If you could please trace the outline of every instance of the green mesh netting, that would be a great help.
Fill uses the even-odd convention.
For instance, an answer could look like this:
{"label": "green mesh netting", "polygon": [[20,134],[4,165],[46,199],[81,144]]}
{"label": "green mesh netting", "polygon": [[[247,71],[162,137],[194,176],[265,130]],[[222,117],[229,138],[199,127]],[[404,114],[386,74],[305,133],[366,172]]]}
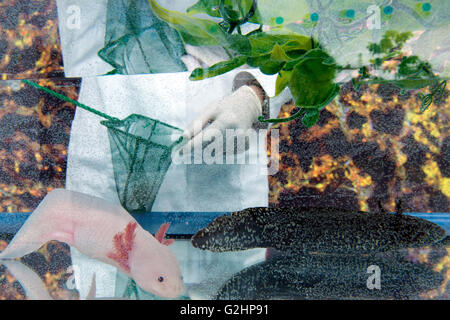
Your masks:
{"label": "green mesh netting", "polygon": [[100,123],[107,127],[109,137],[116,188],[121,205],[130,213],[145,213],[151,211],[155,199],[167,171],[170,166],[172,149],[182,141],[182,134],[183,130],[157,120],[140,115],[133,114],[122,120],[117,119],[56,92],[28,80],[22,80],[22,82],[77,106],[106,119]]}
{"label": "green mesh netting", "polygon": [[97,53],[101,58],[110,64],[116,69],[110,73],[129,74],[155,73],[168,72],[181,72],[187,70],[184,64],[180,59],[185,53],[184,45],[177,31],[172,28],[165,22],[155,17],[147,0],[122,0],[118,1],[108,1],[107,10],[107,16],[104,47]]}
{"label": "green mesh netting", "polygon": [[108,130],[116,188],[122,205],[129,213],[144,213],[150,211],[165,175],[171,163],[171,154],[173,147],[182,140],[182,130],[156,120],[141,115],[133,114],[122,120],[115,120],[101,121],[102,125],[106,126]]}

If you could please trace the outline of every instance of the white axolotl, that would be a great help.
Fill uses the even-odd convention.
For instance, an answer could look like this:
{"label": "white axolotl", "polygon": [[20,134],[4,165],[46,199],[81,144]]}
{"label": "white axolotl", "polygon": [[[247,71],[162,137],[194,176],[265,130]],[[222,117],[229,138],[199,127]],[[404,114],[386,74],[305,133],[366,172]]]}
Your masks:
{"label": "white axolotl", "polygon": [[129,213],[120,206],[108,202],[103,199],[76,192],[60,189],[55,189],[44,198],[12,240],[5,250],[0,253],[0,259],[13,259],[21,257],[38,249],[47,242],[53,240],[64,242],[76,248],[85,255],[107,263],[116,267],[122,272],[132,277],[142,289],[162,297],[171,298],[178,297],[184,290],[182,275],[176,258],[167,245],[171,244],[174,240],[164,240],[164,236],[170,224],[164,224],[153,238],[149,232],[145,231]]}

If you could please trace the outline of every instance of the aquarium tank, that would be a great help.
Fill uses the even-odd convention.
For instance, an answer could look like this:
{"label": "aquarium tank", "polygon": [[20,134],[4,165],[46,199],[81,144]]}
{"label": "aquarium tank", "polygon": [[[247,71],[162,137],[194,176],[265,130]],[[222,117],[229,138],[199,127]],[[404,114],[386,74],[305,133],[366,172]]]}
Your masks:
{"label": "aquarium tank", "polygon": [[[59,236],[47,240],[39,249],[12,260],[0,258],[0,299],[114,299],[161,300],[167,297],[142,289],[137,283],[145,269],[132,254],[144,234],[150,233],[150,250],[169,247],[181,270],[184,291],[172,300],[407,300],[448,300],[450,291],[450,130],[450,64],[450,1],[444,0],[191,0],[187,1],[139,0],[108,1],[91,5],[92,12],[84,17],[90,24],[78,24],[77,15],[86,12],[81,0],[67,8],[59,1],[27,1],[8,0],[0,3],[0,122],[0,251],[14,247],[19,230],[37,230],[47,223],[32,215],[53,189],[67,189],[103,199],[106,208],[114,202],[120,214],[105,222],[117,227],[113,239],[92,243],[95,236],[77,239],[77,228],[84,225],[94,235],[101,225],[89,225],[102,210],[87,209],[85,216],[54,215],[71,226],[70,230],[49,230]],[[254,76],[246,84],[258,91],[262,111],[247,128],[261,131],[257,149],[264,154],[263,175],[255,171],[219,171],[220,163],[198,178],[201,167],[173,163],[172,158],[192,137],[184,131],[192,120],[200,116],[206,129],[218,126],[221,113],[227,110],[226,98],[238,90],[234,75],[246,70]],[[223,98],[216,109],[200,108],[196,105],[214,95]],[[113,243],[120,254],[90,255],[90,248],[110,248]],[[148,79],[169,79],[168,74],[184,75],[183,81],[152,82],[153,86],[146,86]],[[100,163],[100,167],[83,177],[68,173]],[[205,95],[192,103],[186,96],[204,85]],[[223,202],[210,206],[198,204],[191,194],[201,194],[200,202]],[[163,275],[157,277],[155,289],[171,280]],[[227,194],[213,194],[223,186],[238,192]],[[238,110],[234,124],[245,118],[245,110]],[[97,30],[90,39],[85,38],[89,26]],[[177,85],[177,96],[163,88]],[[136,222],[139,228],[130,232],[129,221]],[[92,120],[88,113],[105,118]],[[244,152],[251,160],[250,146]],[[86,124],[97,122],[94,130]],[[137,105],[134,99],[146,102]],[[168,257],[154,254],[161,260]]]}

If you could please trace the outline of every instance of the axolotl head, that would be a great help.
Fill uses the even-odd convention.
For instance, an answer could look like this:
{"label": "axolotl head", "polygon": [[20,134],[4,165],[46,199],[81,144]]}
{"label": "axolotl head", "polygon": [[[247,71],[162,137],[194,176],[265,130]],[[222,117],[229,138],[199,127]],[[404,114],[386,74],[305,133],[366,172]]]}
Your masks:
{"label": "axolotl head", "polygon": [[179,296],[183,293],[184,289],[183,277],[177,260],[175,256],[168,246],[162,244],[154,238],[146,241],[145,246],[137,244],[130,257],[130,275],[143,290],[150,292],[158,296],[166,298],[175,298]]}

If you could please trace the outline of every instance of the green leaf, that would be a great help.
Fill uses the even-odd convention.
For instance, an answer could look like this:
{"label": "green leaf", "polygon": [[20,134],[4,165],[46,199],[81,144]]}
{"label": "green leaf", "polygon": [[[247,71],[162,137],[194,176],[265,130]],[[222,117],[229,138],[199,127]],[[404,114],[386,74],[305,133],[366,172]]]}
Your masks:
{"label": "green leaf", "polygon": [[393,47],[394,49],[394,44],[390,38],[383,38],[380,42],[380,44],[381,52],[386,53],[388,53]]}
{"label": "green leaf", "polygon": [[252,67],[257,68],[258,68],[266,62],[270,60],[270,54],[266,54],[266,55],[255,56],[251,56],[247,58],[247,64]]}
{"label": "green leaf", "polygon": [[[237,0],[241,2],[241,15],[243,16],[247,14],[250,10],[252,6],[253,2],[252,0]],[[249,20],[249,22],[257,24],[263,24],[262,18],[260,13],[258,9],[257,9],[255,13]]]}
{"label": "green leaf", "polygon": [[413,34],[410,32],[406,32],[400,33],[394,30],[389,30],[385,32],[379,44],[374,43],[368,44],[368,50],[374,55],[383,53],[388,54],[393,48],[401,49],[407,40],[411,38]]}
{"label": "green leaf", "polygon": [[338,95],[340,91],[340,87],[339,84],[335,84],[334,88],[331,90],[329,95],[318,107],[318,109],[319,111],[323,109],[334,100],[334,98]]}
{"label": "green leaf", "polygon": [[238,53],[242,55],[249,55],[251,51],[251,48],[249,40],[244,36],[237,34],[228,34],[226,35],[227,39],[229,48],[230,48]]}
{"label": "green leaf", "polygon": [[380,45],[379,45],[375,43],[370,43],[367,48],[368,48],[369,52],[373,53],[371,54],[373,55],[380,54],[382,51]]}
{"label": "green leaf", "polygon": [[310,50],[310,46],[305,48],[305,47],[304,43],[295,40],[291,40],[282,45],[282,48],[286,54],[290,59],[297,59],[302,56],[308,51],[306,50]]}
{"label": "green leaf", "polygon": [[288,85],[290,81],[292,75],[292,71],[285,71],[281,70],[278,75],[276,81],[276,89],[275,96],[279,95]]}
{"label": "green leaf", "polygon": [[283,68],[284,71],[292,71],[294,67],[307,58],[304,58],[304,55],[298,59],[296,59],[286,63]]}
{"label": "green leaf", "polygon": [[319,118],[320,112],[316,109],[308,109],[306,113],[302,119],[302,123],[307,127],[309,128],[316,124]]}
{"label": "green leaf", "polygon": [[218,46],[228,42],[226,32],[215,22],[211,20],[196,18],[184,13],[176,11],[168,10],[162,7],[154,0],[148,0],[153,11],[156,15],[178,31],[186,44],[197,46]]}
{"label": "green leaf", "polygon": [[[306,51],[311,49],[311,43],[310,38],[303,36],[288,34],[282,34],[276,35],[261,33],[249,37],[251,48],[251,54],[248,58],[247,62],[250,66],[259,68],[264,74],[272,75],[277,73],[282,69],[291,70],[298,62],[302,61],[302,58],[297,59],[297,57],[304,55]],[[290,68],[286,68],[286,63],[290,64]]]}
{"label": "green leaf", "polygon": [[278,73],[281,69],[288,70],[292,70],[299,62],[303,60],[302,56],[309,50],[311,49],[311,41],[309,37],[287,34],[275,35],[262,33],[254,36],[250,36],[249,39],[251,46],[251,51],[252,55],[247,59],[247,63],[252,67],[259,68],[262,73],[270,75]]}
{"label": "green leaf", "polygon": [[401,49],[408,39],[412,38],[413,34],[410,32],[404,32],[402,33],[398,33],[395,35],[395,39],[396,45],[398,48],[399,49]]}
{"label": "green leaf", "polygon": [[402,54],[402,52],[397,50],[398,51],[394,51],[384,56],[383,59],[384,61],[389,60],[398,56]]}
{"label": "green leaf", "polygon": [[[199,0],[199,1],[187,9],[187,13],[191,15],[200,13],[201,14],[206,14],[212,17],[216,17],[220,18],[221,16],[219,8],[220,0]],[[230,0],[225,0],[226,9],[229,14],[243,17],[248,13],[252,5],[252,0],[240,0],[241,9],[239,10],[238,2]],[[249,22],[260,24],[262,24],[262,20],[259,12],[257,10],[253,17],[250,18]],[[232,10],[236,13],[231,13]]]}
{"label": "green leaf", "polygon": [[402,58],[401,62],[398,67],[398,76],[415,77],[419,77],[423,75],[428,75],[433,76],[433,74],[430,70],[432,69],[431,65],[427,63],[422,61],[418,56],[406,56]]}
{"label": "green leaf", "polygon": [[208,68],[203,69],[199,68],[195,69],[191,74],[189,78],[191,80],[201,80],[207,78],[214,77],[223,74],[241,66],[246,62],[246,56],[242,56],[226,61],[220,62]]}
{"label": "green leaf", "polygon": [[212,17],[221,17],[218,9],[220,0],[199,0],[199,1],[187,9],[186,12],[191,15],[200,13],[201,14],[206,14]]}
{"label": "green leaf", "polygon": [[277,44],[283,47],[285,45],[287,46],[282,49],[286,51],[286,49],[297,50],[301,49],[306,51],[311,49],[311,41],[309,37],[297,34],[271,34],[263,32],[259,33],[255,33],[247,37],[250,42],[251,50],[251,55],[253,56],[266,54],[272,52],[273,49]]}
{"label": "green leaf", "polygon": [[360,67],[358,71],[361,78],[362,79],[370,78],[370,73],[369,75],[367,66],[364,66]]}
{"label": "green leaf", "polygon": [[280,45],[276,44],[275,44],[271,53],[270,58],[272,60],[279,62],[286,62],[292,60],[292,59],[287,56],[285,52]]}
{"label": "green leaf", "polygon": [[356,92],[358,92],[361,86],[361,82],[359,82],[356,78],[352,78],[352,80],[353,88],[354,88]]}
{"label": "green leaf", "polygon": [[269,60],[267,61],[259,67],[260,71],[264,74],[269,75],[273,75],[278,73],[283,68],[284,62],[280,62],[271,60]]}
{"label": "green leaf", "polygon": [[336,85],[333,81],[335,77],[337,67],[334,65],[323,64],[330,56],[324,51],[320,49],[314,49],[309,51],[304,55],[304,59],[295,66],[289,83],[289,87],[294,98],[295,103],[297,106],[308,107],[318,106],[324,103],[336,89]]}
{"label": "green leaf", "polygon": [[282,69],[286,62],[293,60],[287,55],[282,46],[276,43],[275,43],[272,49],[269,53],[261,55],[248,57],[247,62],[250,66],[260,68],[261,72],[265,74],[272,75],[278,73]]}
{"label": "green leaf", "polygon": [[374,65],[378,67],[380,67],[382,65],[383,61],[383,59],[381,58],[376,58],[374,61]]}
{"label": "green leaf", "polygon": [[[240,14],[242,18],[246,16],[250,10],[253,4],[253,0],[233,0],[235,1],[229,0],[225,0],[225,2],[232,2],[235,9],[240,11]],[[258,9],[256,9],[256,11],[253,16],[249,19],[249,22],[257,24],[263,24],[262,18]],[[235,3],[237,2],[241,3],[240,4],[240,10],[239,10],[239,6]]]}
{"label": "green leaf", "polygon": [[260,56],[252,57],[248,57],[247,60],[248,65],[252,67],[259,68],[262,73],[269,75],[273,75],[279,72],[283,67],[285,63],[285,62],[273,60],[270,59],[270,54]]}
{"label": "green leaf", "polygon": [[235,21],[238,22],[240,17],[240,15],[239,11],[233,9],[229,7],[225,7],[225,11],[227,15],[231,20],[231,21]]}

